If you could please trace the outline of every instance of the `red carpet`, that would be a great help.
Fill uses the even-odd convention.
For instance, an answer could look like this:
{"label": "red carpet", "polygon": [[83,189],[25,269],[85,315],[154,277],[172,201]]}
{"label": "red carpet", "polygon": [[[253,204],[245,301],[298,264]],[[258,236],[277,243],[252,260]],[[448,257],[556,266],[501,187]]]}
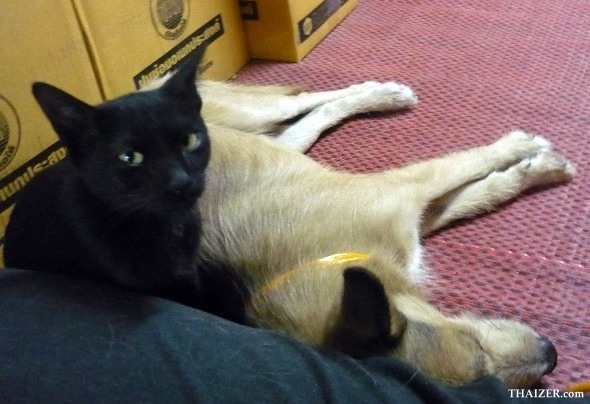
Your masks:
{"label": "red carpet", "polygon": [[542,134],[553,142],[555,149],[569,157],[577,166],[578,176],[571,184],[526,194],[497,213],[459,224],[426,240],[427,262],[442,286],[433,291],[432,300],[446,313],[456,313],[466,310],[480,314],[521,319],[554,342],[559,352],[559,363],[553,374],[544,379],[544,387],[563,388],[572,383],[590,378],[590,270],[590,198],[590,57],[590,2],[586,0],[531,0],[509,1],[461,0],[450,2],[444,0],[418,1],[360,0],[359,7],[299,64],[285,64],[257,61],[250,63],[237,77],[242,82],[302,84],[311,90],[332,89],[367,80],[398,81],[409,85],[418,93],[421,102],[410,112],[362,118],[345,123],[320,140],[309,153],[314,158],[341,169],[353,171],[376,171],[456,150],[490,142],[514,127]]}

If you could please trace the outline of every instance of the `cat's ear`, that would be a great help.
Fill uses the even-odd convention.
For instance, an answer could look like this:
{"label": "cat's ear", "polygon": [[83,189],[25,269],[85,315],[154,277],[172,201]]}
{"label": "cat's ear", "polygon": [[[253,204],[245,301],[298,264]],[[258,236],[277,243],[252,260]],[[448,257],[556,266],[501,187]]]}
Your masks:
{"label": "cat's ear", "polygon": [[167,82],[162,87],[162,91],[163,91],[176,97],[183,97],[192,95],[196,95],[196,84],[197,68],[205,51],[205,46],[201,46],[185,59],[179,68]]}
{"label": "cat's ear", "polygon": [[94,124],[95,108],[92,106],[51,85],[40,82],[35,82],[32,87],[33,94],[61,140],[68,149],[71,155],[76,155],[83,137],[85,137]]}

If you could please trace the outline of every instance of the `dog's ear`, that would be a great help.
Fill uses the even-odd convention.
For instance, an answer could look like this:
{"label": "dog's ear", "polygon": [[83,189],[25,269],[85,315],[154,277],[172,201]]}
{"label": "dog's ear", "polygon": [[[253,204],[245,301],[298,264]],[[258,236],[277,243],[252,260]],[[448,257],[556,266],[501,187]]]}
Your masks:
{"label": "dog's ear", "polygon": [[406,318],[389,301],[382,284],[376,276],[366,269],[359,267],[346,268],[343,274],[344,282],[340,313],[335,326],[329,336],[327,341],[329,345],[354,357],[363,357],[384,354],[393,349],[406,328]]}
{"label": "dog's ear", "polygon": [[76,158],[84,139],[93,128],[95,116],[95,108],[89,105],[60,89],[51,85],[40,82],[35,82],[32,87],[32,91],[35,98],[52,125],[62,142],[67,147],[71,157]]}

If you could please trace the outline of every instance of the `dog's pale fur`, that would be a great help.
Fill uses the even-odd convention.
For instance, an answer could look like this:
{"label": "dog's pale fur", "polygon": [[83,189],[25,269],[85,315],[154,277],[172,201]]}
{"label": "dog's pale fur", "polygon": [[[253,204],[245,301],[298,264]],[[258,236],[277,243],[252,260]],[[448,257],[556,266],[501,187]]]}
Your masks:
{"label": "dog's pale fur", "polygon": [[[208,168],[206,190],[199,203],[203,219],[202,254],[209,260],[233,268],[248,292],[246,314],[249,324],[284,331],[300,340],[341,350],[355,356],[392,355],[412,363],[423,372],[445,383],[461,384],[489,374],[498,376],[509,386],[528,387],[553,368],[557,357],[553,345],[522,323],[503,319],[484,319],[471,316],[446,317],[427,302],[418,289],[424,276],[421,260],[420,238],[456,219],[487,212],[532,186],[571,180],[575,170],[565,158],[552,151],[548,140],[519,131],[510,132],[495,143],[378,174],[353,174],[326,168],[302,154],[325,129],[352,115],[363,112],[393,110],[416,104],[416,98],[410,88],[394,83],[366,83],[331,92],[304,93],[292,88],[268,87],[248,87],[206,82],[199,84],[212,143],[212,158]],[[320,258],[346,252],[362,253],[350,262],[320,262]]]}

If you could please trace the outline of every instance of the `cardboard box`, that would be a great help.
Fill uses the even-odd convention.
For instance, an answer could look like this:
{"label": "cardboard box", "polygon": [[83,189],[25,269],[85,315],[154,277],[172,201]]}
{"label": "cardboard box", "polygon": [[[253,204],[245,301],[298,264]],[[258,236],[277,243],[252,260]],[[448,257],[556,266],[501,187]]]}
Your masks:
{"label": "cardboard box", "polygon": [[16,195],[37,173],[64,158],[66,151],[57,141],[57,137],[31,93],[31,85],[35,80],[48,82],[92,103],[101,101],[100,92],[94,76],[93,68],[71,3],[67,1],[47,1],[23,0],[4,3],[0,15],[0,37],[2,41],[0,48],[0,150],[0,245],[3,245],[4,231]]}
{"label": "cardboard box", "polygon": [[355,8],[358,0],[239,0],[240,7],[248,44],[250,56],[254,58],[296,62],[301,60],[307,54]]}
{"label": "cardboard box", "polygon": [[105,97],[110,98],[141,88],[157,77],[174,68],[190,52],[207,42],[208,46],[201,67],[202,78],[224,80],[233,76],[249,59],[238,5],[235,0],[157,0],[124,2],[117,0],[72,0],[75,5],[95,66],[99,82]]}

